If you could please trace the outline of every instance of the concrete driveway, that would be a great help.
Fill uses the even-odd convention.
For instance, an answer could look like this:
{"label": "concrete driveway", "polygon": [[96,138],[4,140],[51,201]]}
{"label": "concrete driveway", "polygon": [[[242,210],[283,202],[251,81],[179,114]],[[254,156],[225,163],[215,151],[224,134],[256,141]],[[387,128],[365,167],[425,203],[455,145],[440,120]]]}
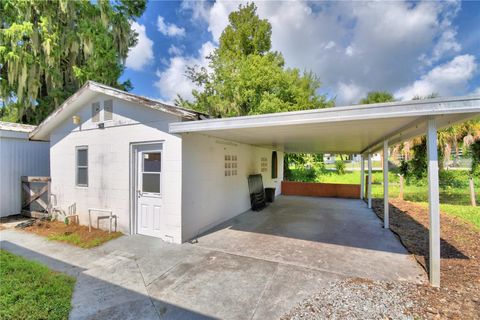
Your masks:
{"label": "concrete driveway", "polygon": [[291,197],[282,197],[262,212],[247,212],[200,237],[195,244],[173,245],[154,238],[139,236],[124,236],[95,249],[86,250],[46,240],[37,236],[13,230],[1,231],[1,247],[14,253],[45,263],[54,269],[74,275],[77,279],[72,304],[71,319],[196,319],[200,318],[245,319],[276,319],[305,298],[319,291],[330,282],[348,277],[359,277],[390,280],[425,281],[424,273],[406,252],[390,231],[382,229],[378,219],[361,201],[349,200]]}

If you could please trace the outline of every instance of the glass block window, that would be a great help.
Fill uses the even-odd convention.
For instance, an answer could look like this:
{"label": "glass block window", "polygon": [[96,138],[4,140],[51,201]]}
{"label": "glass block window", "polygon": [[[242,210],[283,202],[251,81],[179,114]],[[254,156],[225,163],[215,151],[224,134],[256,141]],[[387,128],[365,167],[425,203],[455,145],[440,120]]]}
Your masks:
{"label": "glass block window", "polygon": [[238,169],[237,155],[225,155],[224,162],[224,173],[225,177],[233,176],[237,176],[238,174],[237,168]]}
{"label": "glass block window", "polygon": [[263,172],[267,172],[268,170],[268,161],[267,157],[261,157],[260,166],[260,170],[263,174]]}

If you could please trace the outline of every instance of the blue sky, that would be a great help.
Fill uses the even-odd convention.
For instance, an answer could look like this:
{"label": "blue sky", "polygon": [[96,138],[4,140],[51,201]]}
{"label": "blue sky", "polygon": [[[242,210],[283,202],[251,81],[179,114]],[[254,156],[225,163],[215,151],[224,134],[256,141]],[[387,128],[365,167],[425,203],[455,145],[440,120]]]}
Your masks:
{"label": "blue sky", "polygon": [[[309,2],[266,1],[257,3],[259,17],[268,19],[272,25],[272,49],[282,52],[288,66],[312,71],[320,78],[322,85],[319,93],[335,97],[338,105],[357,103],[369,90],[389,90],[400,100],[410,99],[416,95],[427,95],[434,92],[442,96],[480,94],[480,2],[472,1],[425,2],[399,1],[385,3],[373,2]],[[228,14],[238,8],[239,2],[149,1],[145,14],[132,25],[140,36],[136,47],[131,49],[122,79],[131,79],[134,93],[170,102],[179,94],[190,99],[193,86],[184,75],[186,66],[195,65],[206,66],[208,62],[204,57],[217,46],[221,32],[228,23]]]}

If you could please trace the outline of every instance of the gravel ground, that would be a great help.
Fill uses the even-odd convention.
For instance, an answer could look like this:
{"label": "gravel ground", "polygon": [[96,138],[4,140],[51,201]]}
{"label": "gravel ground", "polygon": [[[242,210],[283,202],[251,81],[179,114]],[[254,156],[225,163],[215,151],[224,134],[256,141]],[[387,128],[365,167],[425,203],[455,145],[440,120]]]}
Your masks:
{"label": "gravel ground", "polygon": [[363,279],[349,279],[345,280],[332,282],[325,290],[305,300],[281,318],[282,320],[311,319],[414,319],[412,309],[414,305],[412,297],[416,289],[415,285],[403,282],[372,281]]}

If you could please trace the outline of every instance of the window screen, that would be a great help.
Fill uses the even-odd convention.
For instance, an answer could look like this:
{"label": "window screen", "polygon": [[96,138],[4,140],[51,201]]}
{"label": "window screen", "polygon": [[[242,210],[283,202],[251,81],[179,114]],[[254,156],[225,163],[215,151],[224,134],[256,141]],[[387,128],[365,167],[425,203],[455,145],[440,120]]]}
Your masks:
{"label": "window screen", "polygon": [[113,101],[111,100],[108,100],[104,101],[104,119],[105,121],[114,119],[113,118]]}
{"label": "window screen", "polygon": [[92,104],[92,122],[99,122],[100,114],[100,103],[98,102],[96,102]]}
{"label": "window screen", "polygon": [[86,147],[77,147],[76,152],[76,185],[79,186],[88,186],[88,148]]}

